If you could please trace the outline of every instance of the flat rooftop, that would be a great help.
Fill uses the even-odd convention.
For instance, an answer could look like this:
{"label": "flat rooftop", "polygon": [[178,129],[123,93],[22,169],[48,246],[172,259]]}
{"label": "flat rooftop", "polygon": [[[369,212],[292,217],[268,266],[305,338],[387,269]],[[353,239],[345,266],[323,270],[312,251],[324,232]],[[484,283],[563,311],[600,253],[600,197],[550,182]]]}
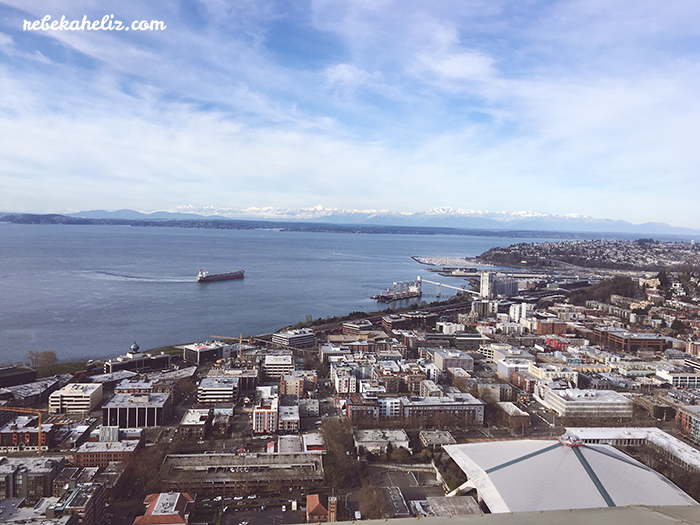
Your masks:
{"label": "flat rooftop", "polygon": [[131,394],[125,393],[123,394],[116,394],[107,402],[103,406],[103,408],[115,408],[127,406],[136,407],[163,407],[169,400],[169,393]]}
{"label": "flat rooftop", "polygon": [[76,453],[126,452],[133,452],[138,446],[140,441],[134,440],[124,440],[126,441],[108,442],[88,442],[84,443],[77,449]]}
{"label": "flat rooftop", "polygon": [[187,426],[188,425],[201,425],[205,423],[208,418],[210,413],[209,409],[190,409],[185,412],[179,425]]}

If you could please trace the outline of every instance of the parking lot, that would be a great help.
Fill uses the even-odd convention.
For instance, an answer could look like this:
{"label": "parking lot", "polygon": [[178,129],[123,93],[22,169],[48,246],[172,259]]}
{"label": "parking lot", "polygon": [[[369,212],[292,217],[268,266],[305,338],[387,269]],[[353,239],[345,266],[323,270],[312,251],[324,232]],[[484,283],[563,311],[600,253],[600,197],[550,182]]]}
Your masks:
{"label": "parking lot", "polygon": [[[383,510],[384,516],[409,516],[410,501],[423,501],[430,497],[439,497],[444,496],[444,491],[441,485],[437,484],[435,473],[424,467],[412,470],[408,468],[394,468],[384,465],[370,465],[367,472],[375,483],[384,490],[387,505]],[[351,513],[358,509],[350,508]]]}

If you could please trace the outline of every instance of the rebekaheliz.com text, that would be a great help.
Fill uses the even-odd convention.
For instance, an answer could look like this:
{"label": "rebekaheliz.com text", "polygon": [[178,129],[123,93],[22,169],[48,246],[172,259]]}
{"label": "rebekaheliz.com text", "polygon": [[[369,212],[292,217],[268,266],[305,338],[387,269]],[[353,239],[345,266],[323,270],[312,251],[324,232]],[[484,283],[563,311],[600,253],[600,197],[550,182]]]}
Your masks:
{"label": "rebekaheliz.com text", "polygon": [[131,30],[144,31],[152,30],[157,31],[166,29],[166,25],[163,21],[153,20],[135,20],[130,24],[114,19],[114,14],[104,15],[102,19],[94,20],[89,20],[86,14],[81,20],[68,20],[65,16],[61,16],[60,20],[56,19],[52,20],[50,14],[33,21],[23,20],[23,30],[28,31],[88,31],[97,31],[101,30],[108,31],[127,31]]}

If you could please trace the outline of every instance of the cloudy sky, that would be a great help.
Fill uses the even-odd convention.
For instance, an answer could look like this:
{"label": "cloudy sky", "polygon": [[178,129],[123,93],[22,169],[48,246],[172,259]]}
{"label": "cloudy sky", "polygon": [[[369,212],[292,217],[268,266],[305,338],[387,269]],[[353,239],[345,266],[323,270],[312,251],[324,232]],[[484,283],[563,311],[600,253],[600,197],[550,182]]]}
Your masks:
{"label": "cloudy sky", "polygon": [[[555,1],[293,0],[180,0],[102,2],[95,0],[0,0],[0,211],[65,212],[93,209],[173,210],[183,206],[306,208],[314,205],[350,209],[386,209],[408,212],[444,207],[498,211],[523,210],[700,227],[700,146],[700,3],[696,1],[597,0]],[[126,26],[141,20],[161,20],[167,28],[159,31],[24,31],[22,23],[46,17],[94,21],[111,14]]]}

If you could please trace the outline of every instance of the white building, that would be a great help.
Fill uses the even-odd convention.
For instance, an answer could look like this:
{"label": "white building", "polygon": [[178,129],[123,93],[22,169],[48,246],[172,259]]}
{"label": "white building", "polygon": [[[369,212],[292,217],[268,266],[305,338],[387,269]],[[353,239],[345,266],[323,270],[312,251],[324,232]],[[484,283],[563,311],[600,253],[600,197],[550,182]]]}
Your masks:
{"label": "white building", "polygon": [[72,383],[52,393],[49,397],[49,412],[55,414],[61,413],[74,414],[83,414],[88,413],[96,408],[102,400],[103,395],[102,384],[86,383]]}
{"label": "white building", "polygon": [[700,388],[700,373],[694,372],[674,372],[666,370],[660,370],[655,374],[663,380],[669,383],[676,388]]}
{"label": "white building", "polygon": [[506,358],[498,360],[497,365],[498,369],[497,370],[498,375],[503,378],[509,380],[514,372],[518,371],[518,372],[522,371],[527,372],[529,369],[529,365],[531,361],[525,359],[513,358]]}
{"label": "white building", "polygon": [[519,323],[521,319],[527,317],[529,312],[532,310],[532,305],[527,303],[520,303],[522,304],[511,305],[509,308],[509,317],[512,322]]}
{"label": "white building", "polygon": [[530,362],[528,372],[539,379],[561,379],[572,382],[574,385],[578,384],[578,372],[564,365],[552,363],[543,363],[537,364],[534,362]]}
{"label": "white building", "polygon": [[331,365],[331,377],[336,392],[340,394],[351,394],[357,392],[357,380],[350,367],[344,366],[337,366]]}
{"label": "white building", "polygon": [[609,390],[590,390],[570,389],[556,390],[545,388],[543,402],[547,407],[557,412],[560,417],[603,418],[615,418],[628,419],[632,417],[633,411],[633,403],[631,399],[627,398],[616,392]]}
{"label": "white building", "polygon": [[291,355],[267,355],[262,366],[262,371],[267,377],[276,378],[281,378],[282,376],[291,374],[294,370],[293,360]]}
{"label": "white building", "polygon": [[444,334],[452,335],[458,332],[462,332],[465,330],[465,326],[459,323],[445,322],[437,322],[436,325],[437,330],[438,330]]}
{"label": "white building", "polygon": [[204,404],[215,404],[220,403],[227,404],[236,403],[239,395],[239,385],[240,377],[207,377],[202,379],[198,387],[198,402]]}
{"label": "white building", "polygon": [[399,397],[378,397],[379,413],[379,418],[397,418],[401,417],[401,401]]}
{"label": "white building", "polygon": [[302,328],[300,329],[287,331],[273,334],[272,339],[272,343],[284,346],[288,346],[300,348],[307,347],[311,347],[315,345],[315,335],[313,330],[309,328]]}
{"label": "white building", "polygon": [[492,274],[489,272],[482,272],[481,275],[480,292],[480,296],[486,298],[490,298],[492,294],[491,288],[492,280]]}

